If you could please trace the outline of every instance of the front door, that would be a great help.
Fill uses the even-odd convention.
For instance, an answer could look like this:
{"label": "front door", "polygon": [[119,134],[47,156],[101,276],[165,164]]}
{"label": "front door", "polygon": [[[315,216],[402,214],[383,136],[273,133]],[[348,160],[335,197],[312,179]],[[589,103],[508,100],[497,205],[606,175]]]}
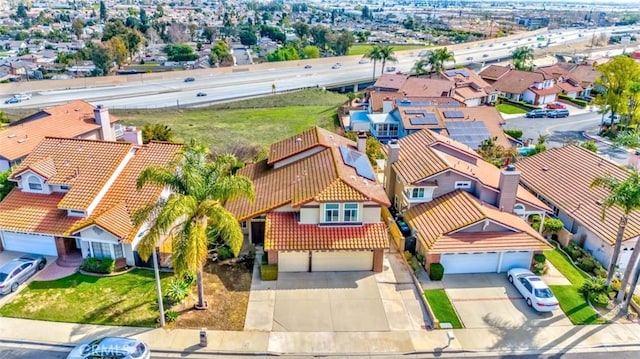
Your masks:
{"label": "front door", "polygon": [[251,242],[255,245],[262,245],[264,244],[265,226],[265,221],[252,221],[251,224]]}

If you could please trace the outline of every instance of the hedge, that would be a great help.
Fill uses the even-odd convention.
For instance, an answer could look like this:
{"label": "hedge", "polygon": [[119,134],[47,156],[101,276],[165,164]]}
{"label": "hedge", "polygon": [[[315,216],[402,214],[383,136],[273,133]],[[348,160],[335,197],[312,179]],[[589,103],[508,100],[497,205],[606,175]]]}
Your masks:
{"label": "hedge", "polygon": [[440,263],[431,263],[429,269],[429,276],[431,280],[437,281],[442,280],[442,279],[444,275],[444,268],[442,264]]}
{"label": "hedge", "polygon": [[562,100],[568,101],[574,104],[579,107],[584,108],[588,106],[588,102],[586,101],[573,98],[570,97],[565,95],[558,95],[558,98]]}
{"label": "hedge", "polygon": [[262,265],[261,266],[261,277],[263,281],[270,281],[277,280],[278,276],[278,268],[277,264],[264,264]]}
{"label": "hedge", "polygon": [[114,259],[110,258],[96,259],[98,258],[90,257],[84,260],[81,268],[85,271],[89,272],[96,273],[108,274],[113,272],[115,268],[115,263]]}
{"label": "hedge", "polygon": [[528,111],[541,108],[538,106],[534,105],[521,101],[516,101],[503,97],[499,97],[499,103],[508,103],[521,108]]}

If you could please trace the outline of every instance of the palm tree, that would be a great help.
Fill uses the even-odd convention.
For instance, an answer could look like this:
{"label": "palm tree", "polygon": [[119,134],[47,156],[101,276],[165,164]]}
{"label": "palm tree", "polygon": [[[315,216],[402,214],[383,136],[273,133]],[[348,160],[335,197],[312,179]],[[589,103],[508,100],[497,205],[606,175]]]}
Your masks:
{"label": "palm tree", "polygon": [[395,54],[392,47],[388,45],[384,45],[380,47],[380,60],[382,61],[381,76],[384,71],[386,65],[386,61],[397,62],[397,57],[396,59]]}
{"label": "palm tree", "polygon": [[515,68],[519,70],[523,70],[529,68],[525,65],[527,65],[527,61],[533,60],[534,56],[534,52],[533,49],[527,46],[523,46],[515,49],[511,52]]}
{"label": "palm tree", "polygon": [[235,175],[237,161],[233,155],[224,155],[216,157],[213,161],[208,160],[206,147],[193,141],[179,153],[179,156],[166,167],[152,166],[145,168],[138,177],[137,185],[139,189],[147,183],[162,186],[169,189],[171,193],[167,199],[148,205],[136,213],[136,222],[140,223],[150,216],[154,219],[153,224],[138,246],[139,254],[144,260],[148,259],[160,239],[165,237],[172,240],[172,263],[176,274],[197,273],[198,300],[196,308],[203,309],[208,305],[204,302],[203,267],[207,258],[209,240],[214,239],[221,239],[228,244],[233,254],[237,256],[242,246],[243,234],[234,215],[223,207],[228,200],[239,198],[247,198],[251,200],[255,197],[254,189],[251,181],[243,176]]}
{"label": "palm tree", "polygon": [[371,59],[373,62],[373,79],[375,82],[376,65],[377,61],[381,60],[382,58],[382,54],[381,47],[378,45],[374,45],[365,53],[363,57]]}
{"label": "palm tree", "polygon": [[420,76],[425,75],[429,73],[429,64],[427,60],[423,59],[419,60],[415,63],[413,68],[412,71],[416,76]]}
{"label": "palm tree", "polygon": [[441,73],[444,69],[444,63],[448,61],[454,61],[455,63],[454,53],[447,50],[446,46],[445,48],[439,48],[430,53],[427,61],[430,66],[432,73]]}
{"label": "palm tree", "polygon": [[[628,178],[623,181],[611,176],[596,177],[590,184],[590,188],[598,187],[607,189],[610,192],[603,202],[601,214],[601,218],[603,221],[607,210],[613,207],[617,207],[623,211],[620,217],[614,250],[608,270],[606,285],[610,285],[614,275],[623,239],[629,216],[634,211],[640,210],[640,176],[637,171],[633,171]],[[617,301],[621,300],[623,296],[637,256],[635,249],[625,272]]]}

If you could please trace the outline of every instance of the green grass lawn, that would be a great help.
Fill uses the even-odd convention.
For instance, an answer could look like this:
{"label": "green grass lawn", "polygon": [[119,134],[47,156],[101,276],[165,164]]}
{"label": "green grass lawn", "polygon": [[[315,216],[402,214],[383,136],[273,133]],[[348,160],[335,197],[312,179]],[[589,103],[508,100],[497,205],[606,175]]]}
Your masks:
{"label": "green grass lawn", "polygon": [[596,312],[587,302],[584,296],[577,291],[588,277],[588,276],[574,267],[567,257],[559,250],[559,249],[555,249],[544,253],[546,257],[573,285],[552,285],[550,288],[558,300],[562,309],[572,323],[577,325],[594,324],[603,324],[607,322],[603,319],[599,318]]}
{"label": "green grass lawn", "polygon": [[[357,44],[359,45],[354,45],[350,47],[347,55],[363,55],[368,52],[370,48],[375,45],[367,44]],[[394,51],[401,51],[410,50],[423,49],[427,47],[426,45],[422,45],[406,44],[408,45],[400,44],[393,44],[389,46],[391,46]]]}
{"label": "green grass lawn", "polygon": [[519,107],[507,103],[504,103],[496,105],[496,107],[501,113],[510,114],[522,114],[527,113],[527,111]]}
{"label": "green grass lawn", "polygon": [[[122,275],[102,278],[80,274],[75,274],[55,281],[32,281],[29,286],[19,293],[17,297],[0,309],[0,316],[40,320],[92,324],[147,327],[155,326],[158,315],[154,276],[153,271],[137,269]],[[163,273],[163,287],[172,276]]]}
{"label": "green grass lawn", "polygon": [[437,319],[441,323],[446,322],[451,323],[454,329],[462,328],[461,323],[448,297],[443,289],[435,289],[431,290],[425,290],[424,294]]}
{"label": "green grass lawn", "polygon": [[337,107],[348,99],[344,95],[318,90],[307,90],[287,94],[257,98],[200,108],[149,110],[112,110],[111,112],[126,124],[142,127],[146,123],[162,123],[171,127],[178,140],[183,142],[191,138],[196,138],[213,147],[220,147],[224,144],[240,140],[247,143],[264,146],[291,136],[316,125],[334,131],[339,125],[337,121]]}

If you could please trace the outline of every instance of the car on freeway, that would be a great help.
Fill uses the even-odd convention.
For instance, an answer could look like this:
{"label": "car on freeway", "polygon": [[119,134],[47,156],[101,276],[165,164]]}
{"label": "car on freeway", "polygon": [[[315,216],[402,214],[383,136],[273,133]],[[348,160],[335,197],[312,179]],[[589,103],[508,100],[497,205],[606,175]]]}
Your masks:
{"label": "car on freeway", "polygon": [[569,110],[565,109],[556,109],[548,112],[547,113],[547,117],[550,118],[558,118],[567,117],[570,115]]}
{"label": "car on freeway", "polygon": [[473,58],[474,57],[470,56],[465,59],[469,61],[473,60]]}
{"label": "car on freeway", "polygon": [[366,59],[363,59],[359,60],[358,64],[367,64],[369,61]]}
{"label": "car on freeway", "polygon": [[151,353],[147,344],[139,340],[122,337],[105,337],[98,339],[84,342],[78,345],[68,354],[67,359],[92,359],[96,358],[105,359],[110,359],[114,358],[121,359],[151,359]]}
{"label": "car on freeway", "polygon": [[390,66],[391,67],[386,67],[385,71],[388,72],[394,72],[396,71],[396,67]]}
{"label": "car on freeway", "polygon": [[21,101],[20,99],[15,97],[12,97],[8,99],[3,103],[8,104],[20,103]]}
{"label": "car on freeway", "polygon": [[195,78],[193,77],[188,77],[184,79],[184,82],[194,82],[195,80]]}
{"label": "car on freeway", "polygon": [[21,101],[23,101],[30,100],[32,96],[30,93],[17,93],[19,94],[15,94],[13,97]]}
{"label": "car on freeway", "polygon": [[15,292],[19,286],[46,266],[46,258],[38,255],[24,255],[6,263],[0,267],[0,294],[7,294],[11,292]]}
{"label": "car on freeway", "polygon": [[546,108],[551,109],[565,109],[566,107],[566,106],[560,103],[554,102],[555,103],[550,103],[546,105]]}
{"label": "car on freeway", "polygon": [[207,96],[207,93],[202,92],[198,92],[196,96],[198,97],[202,97]]}
{"label": "car on freeway", "polygon": [[528,306],[529,306],[539,312],[549,312],[559,309],[559,303],[552,292],[544,281],[540,277],[535,275],[527,269],[521,268],[514,268],[508,271],[507,277],[510,283],[512,283],[524,298]]}
{"label": "car on freeway", "polygon": [[483,54],[483,56],[481,57],[486,58],[490,56],[487,54]]}
{"label": "car on freeway", "polygon": [[332,69],[339,69],[341,67],[341,63],[335,63],[332,67]]}
{"label": "car on freeway", "polygon": [[310,65],[306,65],[305,64],[304,69],[310,69],[313,67]]}
{"label": "car on freeway", "polygon": [[535,109],[526,113],[525,116],[527,118],[542,118],[547,116],[547,112],[549,112],[545,109]]}

